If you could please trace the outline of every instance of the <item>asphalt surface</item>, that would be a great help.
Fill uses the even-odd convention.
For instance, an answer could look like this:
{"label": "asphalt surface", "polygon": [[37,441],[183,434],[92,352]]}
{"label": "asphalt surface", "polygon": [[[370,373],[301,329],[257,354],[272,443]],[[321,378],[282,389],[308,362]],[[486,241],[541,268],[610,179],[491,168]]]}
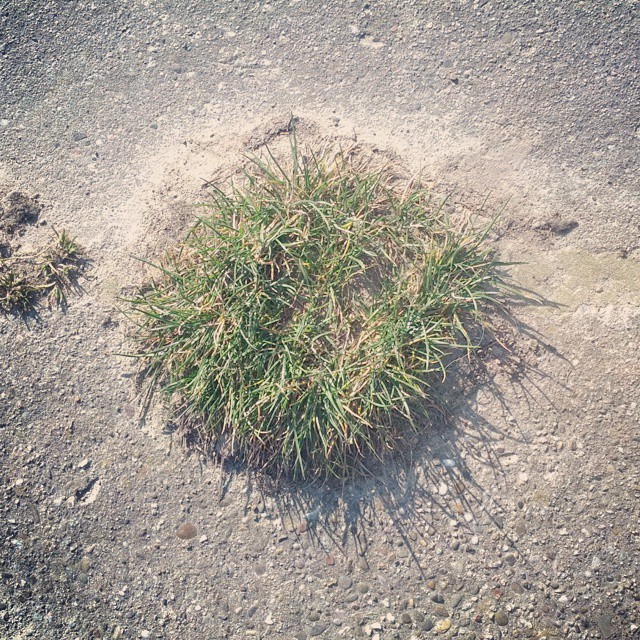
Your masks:
{"label": "asphalt surface", "polygon": [[[371,637],[381,627],[382,638],[431,637],[430,618],[466,638],[563,637],[576,639],[637,637],[637,435],[638,252],[640,245],[640,6],[636,1],[450,2],[335,2],[77,1],[0,0],[0,189],[40,193],[47,223],[73,230],[90,250],[98,276],[87,280],[85,297],[73,300],[67,315],[46,315],[34,328],[2,317],[0,329],[0,446],[2,477],[0,638],[150,637],[161,638],[265,637]],[[287,525],[263,499],[236,486],[227,501],[217,504],[218,476],[156,434],[140,430],[133,402],[132,369],[111,355],[121,346],[112,293],[130,282],[129,241],[144,238],[140,192],[149,195],[148,170],[196,147],[193,139],[223,140],[294,112],[397,152],[414,168],[476,202],[491,191],[500,203],[511,197],[501,249],[507,258],[529,262],[519,272],[523,280],[566,305],[563,311],[531,313],[529,319],[556,351],[525,344],[523,351],[545,374],[531,396],[518,389],[504,400],[520,422],[509,421],[496,445],[502,465],[478,462],[473,479],[479,490],[477,510],[456,511],[452,501],[411,539],[386,522],[366,526],[370,555],[300,531],[300,513]],[[174,531],[187,518],[209,534],[182,545]],[[434,495],[450,477],[438,466],[425,483]],[[499,424],[502,407],[489,404],[477,412]],[[23,242],[41,241],[48,229],[29,229]],[[472,436],[440,452],[447,460]],[[455,483],[440,496],[454,501]],[[407,505],[398,498],[391,520]]]}

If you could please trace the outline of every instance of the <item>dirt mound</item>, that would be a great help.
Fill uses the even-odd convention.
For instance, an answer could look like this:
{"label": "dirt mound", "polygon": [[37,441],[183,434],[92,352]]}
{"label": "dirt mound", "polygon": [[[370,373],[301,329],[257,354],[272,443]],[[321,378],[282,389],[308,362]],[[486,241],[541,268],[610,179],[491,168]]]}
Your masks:
{"label": "dirt mound", "polygon": [[42,208],[37,195],[29,196],[19,191],[13,191],[4,198],[0,204],[0,230],[10,235],[19,234],[23,233],[26,226],[38,222]]}

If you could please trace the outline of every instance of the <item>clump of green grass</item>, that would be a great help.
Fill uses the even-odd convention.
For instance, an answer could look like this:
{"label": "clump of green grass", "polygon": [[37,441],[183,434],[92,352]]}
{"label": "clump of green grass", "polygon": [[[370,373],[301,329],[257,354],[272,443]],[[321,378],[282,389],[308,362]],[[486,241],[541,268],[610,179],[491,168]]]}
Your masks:
{"label": "clump of green grass", "polygon": [[66,306],[67,292],[77,286],[77,280],[84,267],[84,252],[77,242],[64,230],[60,233],[54,230],[54,238],[38,253],[31,255],[10,255],[0,259],[0,311],[24,314],[34,311],[39,300],[46,297],[51,305]]}
{"label": "clump of green grass", "polygon": [[46,290],[50,301],[60,306],[65,306],[67,301],[66,292],[74,288],[83,267],[84,251],[76,241],[64,230],[60,233],[55,232],[56,239],[47,246],[40,259],[38,267],[38,274],[43,286]]}
{"label": "clump of green grass", "polygon": [[26,313],[33,307],[34,301],[37,296],[38,288],[24,277],[11,268],[0,265],[0,310],[7,312],[17,311],[21,313]]}
{"label": "clump of green grass", "polygon": [[266,161],[259,160],[243,186],[214,191],[205,211],[183,241],[154,267],[156,278],[129,302],[139,348],[135,356],[142,358],[153,381],[160,382],[176,406],[176,415],[245,460],[299,476],[324,475],[343,477],[358,471],[369,457],[383,458],[409,424],[418,429],[420,412],[431,402],[432,384],[444,376],[450,356],[459,349],[471,350],[491,308],[502,301],[505,290],[491,249],[483,245],[487,232],[474,232],[469,225],[454,226],[426,189],[399,181],[388,169],[371,169],[354,154],[343,153],[330,157],[303,156],[294,143],[292,157],[286,166],[272,156]]}

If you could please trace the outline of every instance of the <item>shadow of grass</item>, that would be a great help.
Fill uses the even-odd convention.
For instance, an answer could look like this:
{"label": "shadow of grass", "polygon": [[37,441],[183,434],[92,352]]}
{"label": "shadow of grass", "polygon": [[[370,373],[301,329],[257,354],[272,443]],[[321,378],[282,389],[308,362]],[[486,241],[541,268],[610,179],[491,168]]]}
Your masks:
{"label": "shadow of grass", "polygon": [[[188,430],[169,422],[168,431],[181,439],[188,452],[200,454],[204,464],[217,464],[220,468],[219,502],[240,484],[244,495],[244,515],[249,515],[256,500],[281,521],[285,532],[311,544],[328,558],[340,553],[348,564],[355,554],[365,566],[372,562],[370,551],[374,532],[382,527],[393,540],[383,556],[377,551],[378,559],[396,566],[412,564],[425,576],[425,553],[435,548],[435,542],[461,546],[468,554],[476,553],[472,541],[479,522],[500,532],[505,544],[517,551],[517,546],[504,529],[506,508],[495,496],[497,485],[507,478],[501,459],[506,445],[528,441],[511,409],[516,402],[532,413],[555,408],[545,391],[547,385],[563,386],[560,381],[551,379],[530,362],[542,351],[568,364],[555,348],[524,324],[510,325],[503,321],[498,335],[486,335],[479,350],[453,363],[445,381],[434,388],[435,407],[425,413],[417,429],[404,431],[403,440],[392,457],[369,464],[367,476],[339,482],[335,480],[293,481],[248,468],[242,461],[221,457],[219,451],[202,440],[195,429]],[[483,480],[471,468],[487,470]]]}

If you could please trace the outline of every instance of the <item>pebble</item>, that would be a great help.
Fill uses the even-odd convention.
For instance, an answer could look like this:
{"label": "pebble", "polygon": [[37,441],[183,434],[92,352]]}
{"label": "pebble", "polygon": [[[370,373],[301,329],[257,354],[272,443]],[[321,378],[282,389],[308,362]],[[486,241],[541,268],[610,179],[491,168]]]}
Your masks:
{"label": "pebble", "polygon": [[519,595],[521,595],[526,591],[520,582],[515,581],[510,584],[511,591]]}
{"label": "pebble", "polygon": [[319,636],[325,632],[328,627],[328,623],[321,623],[313,625],[309,631],[309,636],[310,636],[314,637]]}
{"label": "pebble", "polygon": [[145,629],[140,632],[140,637],[143,638],[150,638],[151,635],[149,631]]}
{"label": "pebble", "polygon": [[435,603],[440,604],[444,604],[445,600],[442,594],[438,593],[431,596],[431,600]]}
{"label": "pebble", "polygon": [[91,460],[87,458],[85,458],[78,463],[77,467],[82,470],[87,469],[91,464]]}
{"label": "pebble", "polygon": [[86,574],[89,570],[91,565],[90,559],[86,556],[84,556],[80,562],[79,564],[79,568],[81,572]]}
{"label": "pebble", "polygon": [[176,534],[178,538],[183,540],[187,540],[191,539],[195,537],[197,533],[197,528],[191,523],[183,523],[178,529]]}
{"label": "pebble", "polygon": [[316,622],[320,620],[320,616],[318,612],[317,611],[313,611],[309,616],[309,620],[312,622]]}
{"label": "pebble", "polygon": [[436,633],[443,633],[447,631],[451,628],[451,619],[445,618],[437,622],[433,628]]}
{"label": "pebble", "polygon": [[406,625],[410,625],[412,624],[412,620],[411,615],[407,612],[403,612],[401,616],[401,620],[402,624]]}
{"label": "pebble", "polygon": [[506,626],[508,623],[508,614],[502,610],[498,610],[495,614],[494,619],[495,623],[500,626]]}
{"label": "pebble", "polygon": [[342,589],[346,590],[350,588],[352,585],[352,579],[348,576],[344,575],[340,575],[338,579],[338,586]]}
{"label": "pebble", "polygon": [[274,624],[274,621],[271,614],[268,614],[264,621],[266,625],[268,625],[270,626]]}
{"label": "pebble", "polygon": [[445,483],[441,483],[438,488],[438,494],[441,496],[446,496],[448,492],[448,488],[446,484]]}
{"label": "pebble", "polygon": [[263,563],[259,563],[257,564],[256,564],[254,569],[256,574],[260,576],[264,575],[266,572],[266,565]]}
{"label": "pebble", "polygon": [[444,605],[437,605],[434,609],[434,614],[437,616],[441,618],[446,618],[450,615],[447,609]]}
{"label": "pebble", "polygon": [[432,630],[434,626],[434,622],[432,618],[427,617],[423,622],[422,625],[422,629],[427,632]]}
{"label": "pebble", "polygon": [[614,637],[615,630],[612,624],[612,615],[608,613],[600,614],[596,619],[596,623],[600,632],[602,636],[605,640],[609,638]]}
{"label": "pebble", "polygon": [[516,558],[514,554],[510,553],[504,557],[506,563],[510,566],[514,566],[516,562]]}
{"label": "pebble", "polygon": [[72,140],[75,142],[79,142],[87,138],[88,137],[86,133],[80,131],[76,131],[72,133]]}

